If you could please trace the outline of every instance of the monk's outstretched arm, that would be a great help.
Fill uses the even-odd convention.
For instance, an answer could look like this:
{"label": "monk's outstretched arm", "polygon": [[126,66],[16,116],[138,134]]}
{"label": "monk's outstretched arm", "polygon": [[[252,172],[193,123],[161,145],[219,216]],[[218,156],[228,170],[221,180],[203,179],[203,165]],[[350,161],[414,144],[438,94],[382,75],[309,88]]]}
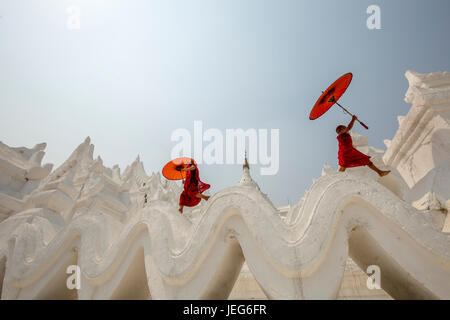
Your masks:
{"label": "monk's outstretched arm", "polygon": [[353,126],[355,121],[356,121],[357,117],[354,115],[353,115],[352,119],[348,125],[345,131],[345,133],[347,133],[351,130]]}
{"label": "monk's outstretched arm", "polygon": [[186,168],[181,169],[181,171],[191,171],[195,170],[195,166],[194,165],[190,166],[192,167]]}

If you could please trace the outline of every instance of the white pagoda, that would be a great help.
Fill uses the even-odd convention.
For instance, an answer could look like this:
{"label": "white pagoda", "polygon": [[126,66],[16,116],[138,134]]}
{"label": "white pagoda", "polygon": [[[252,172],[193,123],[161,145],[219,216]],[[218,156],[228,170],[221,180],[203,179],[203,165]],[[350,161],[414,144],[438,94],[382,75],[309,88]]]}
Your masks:
{"label": "white pagoda", "polygon": [[119,166],[105,167],[101,158],[94,159],[92,143],[88,137],[61,166],[52,171],[52,164],[41,164],[46,144],[38,144],[32,149],[10,147],[0,142],[0,299],[406,299],[450,299],[450,99],[450,72],[424,74],[408,71],[406,75],[410,85],[405,100],[413,105],[407,115],[399,117],[399,128],[393,139],[385,142],[387,150],[379,150],[369,146],[365,137],[354,134],[353,139],[358,149],[371,156],[377,167],[391,168],[392,174],[382,178],[366,168],[354,168],[342,173],[325,164],[322,174],[298,203],[277,209],[251,177],[248,162],[244,162],[242,177],[238,184],[221,190],[194,209],[181,216],[176,208],[181,188],[173,182],[162,179],[159,173],[147,174],[139,157],[121,173]]}

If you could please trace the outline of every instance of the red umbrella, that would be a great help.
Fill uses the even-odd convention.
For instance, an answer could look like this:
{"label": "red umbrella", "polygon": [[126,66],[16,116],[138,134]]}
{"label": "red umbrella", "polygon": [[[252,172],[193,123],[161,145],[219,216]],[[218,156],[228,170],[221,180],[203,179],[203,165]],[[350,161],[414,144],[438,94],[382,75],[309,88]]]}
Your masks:
{"label": "red umbrella", "polygon": [[180,158],[178,158],[170,161],[163,167],[162,172],[163,176],[169,180],[180,180],[185,178],[186,176],[186,171],[181,171],[181,169],[186,168],[188,167],[190,163],[195,163],[195,160],[190,158],[184,157]]}
{"label": "red umbrella", "polygon": [[[349,111],[337,102],[342,95],[343,95],[350,84],[353,76],[352,73],[347,73],[342,76],[338,79],[325,91],[322,94],[319,98],[311,111],[310,116],[309,115],[310,120],[314,120],[318,118],[328,111],[335,103],[344,110],[343,111],[353,116]],[[368,127],[358,119],[357,121],[365,128],[368,129]]]}

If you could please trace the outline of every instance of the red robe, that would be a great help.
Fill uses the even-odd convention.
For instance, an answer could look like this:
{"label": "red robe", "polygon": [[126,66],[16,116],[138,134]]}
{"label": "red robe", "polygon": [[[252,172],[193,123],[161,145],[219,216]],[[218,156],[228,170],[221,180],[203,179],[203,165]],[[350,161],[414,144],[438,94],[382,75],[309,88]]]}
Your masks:
{"label": "red robe", "polygon": [[339,165],[345,168],[362,166],[371,165],[370,157],[356,150],[353,146],[351,135],[347,133],[344,133],[337,136],[337,139],[339,143],[339,149],[338,153]]}
{"label": "red robe", "polygon": [[197,167],[194,163],[195,170],[186,172],[186,178],[184,184],[184,189],[180,196],[179,204],[183,206],[191,207],[195,206],[200,203],[201,199],[195,196],[199,193],[202,193],[211,187],[210,185],[202,182],[199,178],[199,172]]}

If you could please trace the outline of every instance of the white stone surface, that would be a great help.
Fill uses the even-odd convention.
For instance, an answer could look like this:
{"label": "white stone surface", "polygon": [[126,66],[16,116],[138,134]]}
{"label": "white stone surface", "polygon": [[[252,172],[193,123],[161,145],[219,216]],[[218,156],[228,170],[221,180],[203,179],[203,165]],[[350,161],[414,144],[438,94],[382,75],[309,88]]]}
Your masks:
{"label": "white stone surface", "polygon": [[450,73],[446,72],[426,74],[421,74],[411,71],[407,71],[406,76],[409,82],[410,86],[406,94],[405,101],[413,105],[407,115],[399,118],[399,128],[384,156],[384,161],[389,165],[397,168],[411,188],[428,173],[441,163],[449,161],[450,157]]}
{"label": "white stone surface", "polygon": [[410,85],[405,98],[406,102],[412,103],[412,107],[406,116],[399,117],[399,128],[393,140],[387,144],[388,148],[383,158],[386,164],[395,167],[411,189],[405,194],[405,199],[408,203],[432,216],[436,227],[446,232],[450,232],[450,222],[448,217],[450,193],[450,72],[441,72],[426,74],[422,74],[412,71],[407,71],[406,76]]}
{"label": "white stone surface", "polygon": [[[368,171],[331,172],[316,180],[302,202],[289,210],[290,221],[283,218],[257,187],[237,186],[221,190],[189,217],[178,214],[176,203],[179,187],[170,182],[162,183],[158,174],[147,177],[138,158],[122,175],[103,166],[101,159],[92,159],[93,147],[87,138],[63,165],[50,174],[30,196],[30,203],[36,206],[15,214],[0,224],[0,260],[5,265],[3,278],[2,299],[73,298],[89,299],[132,298],[178,299],[227,298],[245,260],[250,270],[268,298],[293,299],[337,298],[349,253],[363,269],[370,263],[379,263],[387,275],[405,272],[411,276],[385,279],[386,291],[394,297],[449,298],[449,251],[450,237],[432,227],[431,221],[378,182],[377,178]],[[64,270],[70,264],[78,264],[82,271],[82,285],[76,296],[64,286]],[[131,290],[135,286],[141,290]]]}
{"label": "white stone surface", "polygon": [[49,174],[53,166],[50,164],[40,165],[45,152],[43,151],[46,147],[46,143],[37,144],[31,149],[23,147],[17,148],[11,148],[0,141],[0,222],[9,216],[22,210],[27,197],[39,184],[41,180]]}
{"label": "white stone surface", "polygon": [[[367,286],[368,275],[359,268],[351,258],[349,258],[346,263],[345,269],[340,288],[337,297],[338,300],[391,300],[392,298],[382,289],[373,288],[369,289]],[[239,276],[230,294],[229,299],[232,300],[267,300],[266,296],[250,271],[246,263],[245,262]]]}

